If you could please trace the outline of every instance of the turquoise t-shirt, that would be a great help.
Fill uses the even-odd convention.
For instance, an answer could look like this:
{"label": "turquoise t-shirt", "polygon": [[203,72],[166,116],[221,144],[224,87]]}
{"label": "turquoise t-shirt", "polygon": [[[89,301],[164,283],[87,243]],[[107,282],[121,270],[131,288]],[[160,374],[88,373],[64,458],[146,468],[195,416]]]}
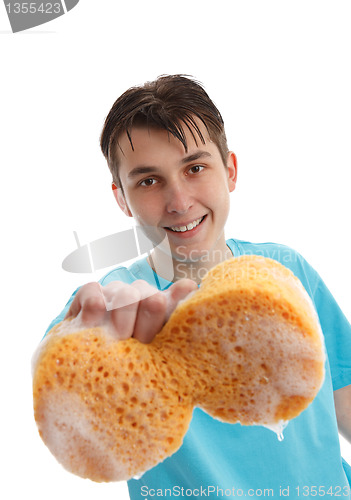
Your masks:
{"label": "turquoise t-shirt", "polygon": [[[351,468],[341,457],[338,432],[332,391],[351,384],[351,327],[331,294],[315,270],[296,252],[288,247],[272,243],[257,244],[231,239],[226,241],[234,256],[253,254],[273,258],[289,268],[301,281],[311,298],[318,313],[325,340],[327,354],[325,381],[313,403],[298,417],[290,421],[284,432],[284,439],[280,442],[275,433],[265,428],[256,426],[249,427],[217,421],[198,408],[194,410],[193,417],[182,446],[174,455],[144,474],[141,478],[127,481],[131,499],[202,497],[220,498],[249,497],[287,497],[291,499],[317,496],[350,498]],[[144,258],[131,265],[128,269],[120,267],[108,273],[100,282],[103,286],[114,280],[130,283],[142,278],[163,291],[172,284],[156,275]],[[73,295],[63,311],[52,323],[49,328],[63,319],[74,296]]]}

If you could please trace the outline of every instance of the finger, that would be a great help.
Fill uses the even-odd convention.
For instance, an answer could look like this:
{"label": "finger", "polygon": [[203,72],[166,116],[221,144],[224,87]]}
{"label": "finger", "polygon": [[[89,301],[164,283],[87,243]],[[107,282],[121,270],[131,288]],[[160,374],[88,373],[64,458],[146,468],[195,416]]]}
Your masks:
{"label": "finger", "polygon": [[163,292],[157,291],[157,292],[140,301],[133,336],[141,342],[146,343],[150,343],[158,332],[159,333],[163,326],[166,320],[167,299]]}
{"label": "finger", "polygon": [[109,327],[112,334],[117,340],[123,340],[133,336],[137,313],[140,300],[140,293],[135,289],[129,286],[125,286],[114,293],[114,305],[125,302],[128,304],[121,307],[116,307],[109,311]]}
{"label": "finger", "polygon": [[181,279],[173,284],[173,285],[164,292],[166,296],[167,300],[166,320],[168,320],[171,314],[179,303],[179,301],[184,300],[198,289],[198,285],[193,280],[187,279]]}
{"label": "finger", "polygon": [[64,319],[73,318],[77,316],[81,309],[81,305],[79,301],[75,298],[72,302],[64,318]]}
{"label": "finger", "polygon": [[[100,297],[102,292],[101,291],[101,286],[97,282],[92,282],[82,286],[77,292],[70,306],[70,307],[65,316],[65,318],[75,317],[79,314],[87,300],[92,297]],[[95,306],[93,299],[88,305],[88,309]]]}
{"label": "finger", "polygon": [[105,302],[106,310],[110,311],[124,307],[142,299],[137,286],[134,286],[134,283],[143,282],[139,280],[131,284],[127,284],[123,282],[119,281],[114,281],[103,287],[103,295]]}
{"label": "finger", "polygon": [[104,297],[103,293],[103,289],[99,283],[91,283],[84,286],[81,290],[79,297],[81,308],[79,313],[80,319],[84,325],[91,327],[99,325],[103,320],[106,314],[106,309]]}
{"label": "finger", "polygon": [[82,305],[81,310],[79,314],[81,320],[83,324],[90,327],[94,327],[99,325],[103,322],[106,315],[106,309],[105,304],[102,293],[91,296],[85,299]]}

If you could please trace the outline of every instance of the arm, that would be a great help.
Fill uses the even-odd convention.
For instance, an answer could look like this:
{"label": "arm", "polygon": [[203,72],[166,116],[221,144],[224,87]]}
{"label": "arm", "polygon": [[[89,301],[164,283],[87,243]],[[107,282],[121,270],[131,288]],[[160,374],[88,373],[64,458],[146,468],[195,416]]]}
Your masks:
{"label": "arm", "polygon": [[338,425],[339,431],[342,436],[351,444],[351,385],[349,385],[335,391],[334,392],[334,397],[335,407]]}

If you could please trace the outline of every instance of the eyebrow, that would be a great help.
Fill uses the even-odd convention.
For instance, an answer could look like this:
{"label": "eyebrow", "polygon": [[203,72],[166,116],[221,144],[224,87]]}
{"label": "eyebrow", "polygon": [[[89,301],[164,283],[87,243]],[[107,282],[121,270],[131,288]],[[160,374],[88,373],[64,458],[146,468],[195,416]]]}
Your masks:
{"label": "eyebrow", "polygon": [[198,159],[206,157],[210,157],[212,156],[209,152],[201,150],[193,154],[186,157],[182,159],[181,163],[183,164],[198,160]]}
{"label": "eyebrow", "polygon": [[132,179],[132,178],[142,175],[150,173],[154,173],[160,170],[156,167],[152,166],[139,166],[137,167],[136,167],[129,172],[127,177]]}
{"label": "eyebrow", "polygon": [[[148,174],[152,173],[159,172],[159,168],[155,166],[137,166],[129,172],[127,177],[131,179],[136,177],[140,175]],[[212,156],[209,152],[205,151],[197,151],[196,153],[189,155],[181,160],[181,164],[185,164],[190,162],[195,161],[201,158],[209,157],[213,157]]]}

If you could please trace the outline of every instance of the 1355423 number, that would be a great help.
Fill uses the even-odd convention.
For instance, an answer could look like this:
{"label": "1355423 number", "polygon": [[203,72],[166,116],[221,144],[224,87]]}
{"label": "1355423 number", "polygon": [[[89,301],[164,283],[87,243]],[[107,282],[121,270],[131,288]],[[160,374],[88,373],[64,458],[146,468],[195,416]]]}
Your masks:
{"label": "1355423 number", "polygon": [[5,4],[9,14],[35,14],[39,13],[44,14],[60,14],[63,10],[61,3],[58,2],[54,3],[42,3],[38,4],[37,2],[18,2],[11,4],[12,3]]}
{"label": "1355423 number", "polygon": [[323,497],[321,496],[330,497],[350,497],[350,488],[346,486],[345,487],[337,486],[333,487],[317,486],[298,486],[296,488],[297,496],[314,497]]}

